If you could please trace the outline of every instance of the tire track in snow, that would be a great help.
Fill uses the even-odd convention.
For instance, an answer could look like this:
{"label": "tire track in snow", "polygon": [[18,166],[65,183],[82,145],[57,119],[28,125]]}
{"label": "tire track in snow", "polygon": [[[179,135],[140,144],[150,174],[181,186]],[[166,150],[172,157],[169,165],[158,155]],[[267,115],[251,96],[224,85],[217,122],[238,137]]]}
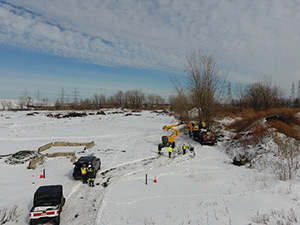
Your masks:
{"label": "tire track in snow", "polygon": [[61,218],[61,224],[69,225],[76,224],[99,224],[99,223],[103,224],[101,217],[104,212],[105,200],[104,202],[106,192],[125,177],[128,178],[136,173],[168,165],[172,163],[178,163],[192,158],[187,154],[185,155],[178,155],[171,159],[167,158],[164,156],[157,156],[136,160],[118,165],[101,172],[99,171],[95,180],[95,187],[90,187],[84,184],[80,181],[78,181],[72,186],[71,190],[66,197],[66,204],[64,207]]}
{"label": "tire track in snow", "polygon": [[[109,182],[108,184],[109,186],[105,189],[107,193],[111,187],[112,189],[121,179],[128,178],[132,175],[148,170],[154,169],[160,167],[166,166],[172,163],[180,163],[184,161],[188,160],[195,156],[193,152],[192,154],[181,155],[175,157],[171,159],[161,156],[152,157],[140,160],[125,164],[118,165],[118,166],[107,170],[102,173],[103,179]],[[102,221],[103,213],[107,219],[109,216],[105,215],[105,207],[106,203],[105,198],[107,196],[103,196],[103,197],[98,213],[97,219],[95,220],[95,224],[109,224],[109,221]]]}

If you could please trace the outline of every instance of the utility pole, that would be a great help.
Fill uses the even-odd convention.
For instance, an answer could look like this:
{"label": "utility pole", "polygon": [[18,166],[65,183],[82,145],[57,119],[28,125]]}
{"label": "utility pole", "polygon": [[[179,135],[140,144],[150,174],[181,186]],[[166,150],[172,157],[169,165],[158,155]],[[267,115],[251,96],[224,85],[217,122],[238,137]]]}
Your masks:
{"label": "utility pole", "polygon": [[37,98],[37,106],[41,106],[40,98],[41,96],[40,90],[37,90],[36,94]]}
{"label": "utility pole", "polygon": [[23,95],[24,99],[26,99],[28,95],[28,93],[26,89],[23,91]]}
{"label": "utility pole", "polygon": [[295,98],[295,84],[296,83],[292,82],[291,93],[291,100],[293,101]]}
{"label": "utility pole", "polygon": [[63,87],[61,90],[61,106],[63,107],[64,106],[65,98],[65,92]]}
{"label": "utility pole", "polygon": [[77,106],[78,104],[78,95],[79,91],[78,93],[77,89],[73,89],[75,90],[72,92],[74,94],[74,98],[73,102],[74,106]]}
{"label": "utility pole", "polygon": [[298,82],[297,94],[297,98],[300,99],[300,79]]}

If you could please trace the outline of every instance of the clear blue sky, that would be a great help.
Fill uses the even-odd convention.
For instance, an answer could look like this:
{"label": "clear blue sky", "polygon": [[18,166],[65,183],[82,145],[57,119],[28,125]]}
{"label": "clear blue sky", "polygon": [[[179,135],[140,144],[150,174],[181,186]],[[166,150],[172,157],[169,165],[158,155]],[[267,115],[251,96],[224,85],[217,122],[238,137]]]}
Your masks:
{"label": "clear blue sky", "polygon": [[120,90],[141,89],[146,93],[156,93],[166,98],[175,91],[170,79],[175,76],[180,77],[184,74],[184,65],[186,61],[186,54],[193,49],[200,49],[204,54],[214,56],[221,71],[228,74],[227,80],[233,83],[241,83],[246,84],[259,81],[265,75],[271,77],[273,82],[278,85],[289,95],[292,82],[298,83],[300,76],[300,2],[275,0],[271,1],[203,0],[156,0],[142,1],[124,0],[120,1],[114,0],[85,1],[77,0],[24,0],[0,0],[0,98],[19,98],[25,90],[34,100],[38,92],[52,101],[60,97],[62,87],[71,100],[76,89],[79,98],[91,97],[95,94],[104,94],[108,96]]}

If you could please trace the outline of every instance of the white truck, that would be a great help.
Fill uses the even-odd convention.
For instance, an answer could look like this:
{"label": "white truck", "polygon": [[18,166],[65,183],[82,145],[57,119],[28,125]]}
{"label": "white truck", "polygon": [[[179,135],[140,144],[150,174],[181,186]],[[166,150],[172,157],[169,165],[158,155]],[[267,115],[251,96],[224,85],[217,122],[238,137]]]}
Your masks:
{"label": "white truck", "polygon": [[36,191],[34,195],[33,207],[31,209],[29,215],[30,221],[30,225],[33,225],[37,223],[52,222],[57,225],[59,225],[60,221],[60,215],[63,207],[65,203],[65,199],[63,196],[63,189],[62,185],[50,185],[46,186],[40,186]]}

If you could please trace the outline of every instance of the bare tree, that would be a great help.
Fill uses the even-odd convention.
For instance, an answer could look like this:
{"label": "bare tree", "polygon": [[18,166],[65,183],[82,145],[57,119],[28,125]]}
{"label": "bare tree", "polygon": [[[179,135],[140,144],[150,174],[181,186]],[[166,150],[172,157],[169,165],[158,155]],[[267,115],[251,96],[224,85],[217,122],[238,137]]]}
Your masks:
{"label": "bare tree", "polygon": [[8,103],[7,101],[7,106],[8,110],[12,110],[13,109],[13,105],[11,101],[9,101]]}
{"label": "bare tree", "polygon": [[166,103],[165,102],[165,101],[162,97],[157,94],[148,94],[146,97],[146,102],[148,106],[153,107],[154,105],[158,105]]}
{"label": "bare tree", "polygon": [[185,120],[187,121],[191,119],[189,113],[188,113],[191,108],[190,98],[183,92],[180,93],[176,95],[177,96],[173,95],[169,96],[169,102],[173,110],[175,110],[179,115],[179,119],[181,120]]}
{"label": "bare tree", "polygon": [[249,105],[251,107],[255,110],[266,110],[274,106],[278,106],[280,103],[282,96],[282,92],[278,86],[272,84],[272,82],[270,78],[264,77],[262,81],[248,85],[246,90],[245,99],[245,100]]}
{"label": "bare tree", "polygon": [[5,100],[1,100],[2,109],[5,110],[6,106],[7,106],[7,102]]}
{"label": "bare tree", "polygon": [[25,105],[26,105],[25,98],[24,97],[20,97],[18,100],[18,105],[21,110],[23,110]]}
{"label": "bare tree", "polygon": [[153,107],[155,103],[155,94],[148,94],[146,97],[146,102],[149,107]]}
{"label": "bare tree", "polygon": [[29,96],[28,95],[25,99],[25,104],[27,108],[31,107],[33,104],[33,99]]}
{"label": "bare tree", "polygon": [[155,103],[156,105],[165,104],[165,99],[159,95],[155,95]]}
{"label": "bare tree", "polygon": [[100,108],[100,97],[96,94],[94,94],[92,100],[92,104],[96,110],[97,109]]}
{"label": "bare tree", "polygon": [[244,103],[246,92],[246,85],[240,84],[242,83],[238,83],[235,85],[234,94],[237,100],[239,106],[242,107],[245,105],[245,101]]}
{"label": "bare tree", "polygon": [[82,98],[80,101],[80,108],[83,109],[91,109],[91,108],[93,104],[91,99],[87,98],[83,100]]}
{"label": "bare tree", "polygon": [[116,106],[119,107],[121,107],[124,103],[124,92],[120,90],[114,95],[114,97]]}
{"label": "bare tree", "polygon": [[49,101],[48,98],[42,98],[41,101],[41,105],[44,107],[48,106]]}
{"label": "bare tree", "polygon": [[114,96],[110,96],[110,97],[106,99],[106,104],[110,106],[111,107],[120,107],[120,106],[117,102]]}
{"label": "bare tree", "polygon": [[292,177],[296,175],[300,165],[299,162],[299,157],[300,151],[299,153],[300,142],[297,140],[290,138],[283,139],[281,135],[280,137],[277,133],[274,133],[273,138],[274,141],[277,145],[277,156],[279,157],[279,161],[277,163],[278,172],[280,180],[288,180],[292,179]]}
{"label": "bare tree", "polygon": [[129,90],[125,92],[125,107],[132,108],[137,108],[137,109],[141,107],[143,102],[145,98],[145,95],[142,90]]}
{"label": "bare tree", "polygon": [[100,107],[104,107],[106,104],[106,100],[107,102],[106,97],[104,94],[101,94],[99,97],[100,103]]}
{"label": "bare tree", "polygon": [[191,99],[190,101],[193,107],[197,109],[198,113],[198,121],[204,121],[211,122],[216,111],[217,102],[220,98],[222,93],[223,93],[226,76],[220,74],[219,70],[213,57],[202,54],[202,52],[198,51],[193,51],[191,54],[187,55],[187,62],[185,66],[186,72],[186,79],[187,86],[184,88],[188,93],[183,95],[182,91],[183,88],[175,84],[175,86],[179,98],[187,97]]}

